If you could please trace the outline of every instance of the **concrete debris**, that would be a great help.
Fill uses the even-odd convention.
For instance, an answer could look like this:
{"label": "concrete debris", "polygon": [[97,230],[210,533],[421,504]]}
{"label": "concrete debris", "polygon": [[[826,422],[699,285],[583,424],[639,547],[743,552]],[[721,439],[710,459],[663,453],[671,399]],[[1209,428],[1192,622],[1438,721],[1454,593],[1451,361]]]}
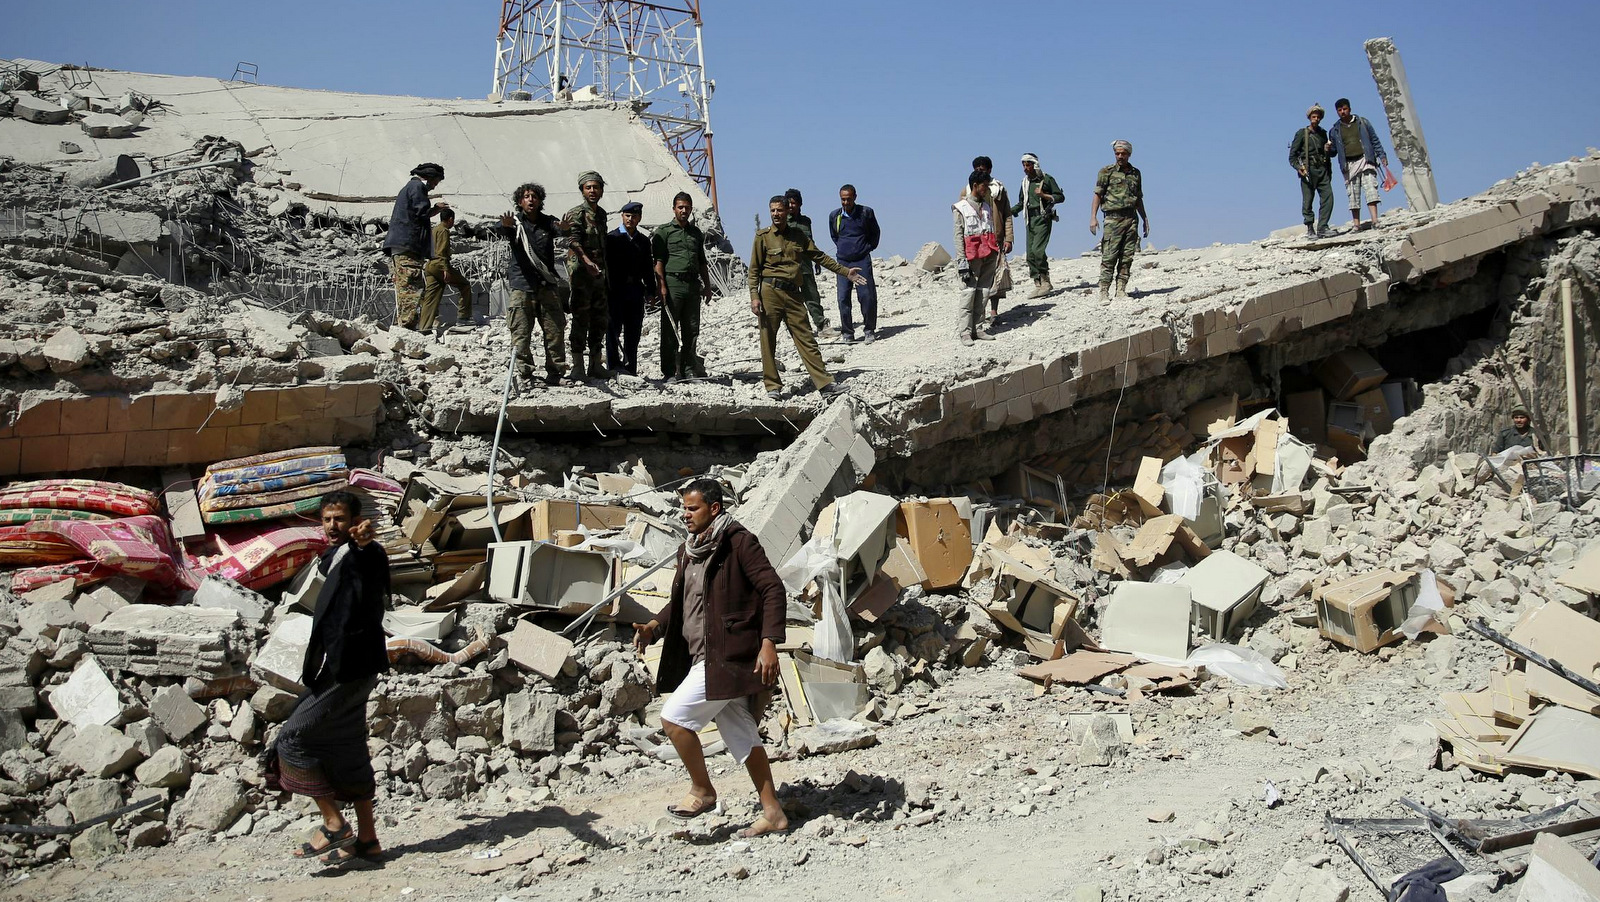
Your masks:
{"label": "concrete debris", "polygon": [[134,604],[118,609],[87,631],[88,641],[95,654],[106,667],[145,676],[168,676],[214,678],[230,674],[242,649],[242,623],[238,611],[196,607],[176,608],[144,604]]}
{"label": "concrete debris", "polygon": [[140,762],[142,758],[135,741],[116,728],[103,725],[88,725],[76,728],[73,735],[62,748],[63,758],[87,774],[102,778],[114,776],[130,769]]}

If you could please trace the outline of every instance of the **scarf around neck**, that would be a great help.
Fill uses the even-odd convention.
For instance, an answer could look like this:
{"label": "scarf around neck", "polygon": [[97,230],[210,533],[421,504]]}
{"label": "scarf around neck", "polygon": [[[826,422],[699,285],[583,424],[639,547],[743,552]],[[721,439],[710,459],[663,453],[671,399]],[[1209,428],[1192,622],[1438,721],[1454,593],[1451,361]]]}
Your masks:
{"label": "scarf around neck", "polygon": [[691,536],[685,543],[685,552],[691,560],[702,562],[708,559],[721,544],[727,529],[733,521],[730,513],[723,511],[713,520],[709,528],[697,536]]}

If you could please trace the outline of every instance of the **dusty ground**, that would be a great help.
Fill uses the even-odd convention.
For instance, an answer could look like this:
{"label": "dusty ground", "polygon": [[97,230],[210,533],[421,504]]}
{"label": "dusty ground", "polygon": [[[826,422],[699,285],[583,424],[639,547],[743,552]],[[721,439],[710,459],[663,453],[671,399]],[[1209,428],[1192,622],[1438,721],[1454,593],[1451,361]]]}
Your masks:
{"label": "dusty ground", "polygon": [[[976,893],[1022,900],[1061,898],[1083,884],[1101,887],[1107,899],[1240,899],[1260,895],[1287,856],[1318,860],[1351,886],[1353,900],[1379,896],[1320,829],[1324,813],[1403,817],[1394,800],[1405,795],[1452,812],[1508,816],[1595,789],[1563,777],[1486,779],[1462,770],[1407,772],[1386,759],[1393,728],[1437,713],[1440,690],[1478,687],[1496,651],[1470,636],[1404,646],[1388,661],[1309,642],[1286,691],[1244,690],[1227,683],[1207,683],[1194,695],[1151,699],[1132,707],[1137,734],[1128,759],[1108,767],[1079,767],[1065,724],[1068,713],[1123,707],[1059,687],[1043,699],[1005,664],[961,674],[940,689],[909,688],[919,705],[884,729],[877,748],[779,763],[775,769],[796,828],[792,835],[742,844],[731,836],[753,813],[739,808],[688,838],[655,835],[651,826],[680,790],[680,771],[665,764],[650,765],[585,792],[558,788],[552,801],[518,809],[475,803],[406,806],[380,799],[390,856],[384,865],[328,869],[290,859],[295,831],[212,841],[196,838],[87,865],[68,862],[12,876],[0,898],[36,900],[289,900],[333,894],[374,899],[741,898],[780,890],[788,898],[971,899]],[[537,845],[543,857],[482,876],[466,873],[475,852],[497,847],[509,863]],[[752,799],[742,773],[723,755],[713,760],[726,801],[748,807]],[[1245,736],[1235,727],[1263,714],[1276,736]],[[1282,793],[1285,803],[1269,811],[1261,801],[1266,780]],[[1152,823],[1148,816],[1161,808],[1174,813],[1171,822]]]}

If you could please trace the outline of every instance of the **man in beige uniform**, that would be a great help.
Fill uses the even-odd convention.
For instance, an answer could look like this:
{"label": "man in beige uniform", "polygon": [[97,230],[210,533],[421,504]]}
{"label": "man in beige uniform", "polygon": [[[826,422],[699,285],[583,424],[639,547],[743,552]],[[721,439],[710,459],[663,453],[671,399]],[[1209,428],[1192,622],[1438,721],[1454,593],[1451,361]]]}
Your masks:
{"label": "man in beige uniform", "polygon": [[776,337],[779,327],[786,324],[798,352],[818,392],[828,398],[837,392],[833,379],[826,371],[812,331],[802,294],[802,268],[815,263],[860,285],[867,281],[858,268],[846,268],[822,251],[800,230],[788,222],[788,201],[783,195],[771,197],[769,204],[772,225],[756,233],[749,264],[751,309],[759,318],[764,383],[769,399],[778,400],[783,388],[776,361]]}

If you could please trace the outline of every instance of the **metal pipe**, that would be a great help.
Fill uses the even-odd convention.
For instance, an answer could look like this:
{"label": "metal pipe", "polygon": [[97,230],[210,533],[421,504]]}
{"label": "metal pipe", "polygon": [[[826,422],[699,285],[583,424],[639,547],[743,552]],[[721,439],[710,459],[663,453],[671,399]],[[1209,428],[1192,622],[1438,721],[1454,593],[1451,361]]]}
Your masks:
{"label": "metal pipe", "polygon": [[1567,278],[1561,281],[1561,293],[1565,347],[1564,351],[1567,403],[1567,414],[1569,438],[1569,454],[1573,456],[1581,455],[1581,437],[1579,417],[1579,400],[1573,290],[1573,279]]}
{"label": "metal pipe", "polygon": [[516,345],[513,339],[508,357],[507,367],[494,437],[487,469],[485,496],[486,510],[496,543],[504,540],[499,527],[494,504],[495,493],[493,484],[496,473],[496,462],[508,405],[510,392],[514,377],[516,361]]}
{"label": "metal pipe", "polygon": [[1514,654],[1551,672],[1590,693],[1600,697],[1600,684],[1586,678],[1557,661],[1549,658],[1501,634],[1490,627],[1484,618],[1479,617],[1467,623],[1469,628]]}
{"label": "metal pipe", "polygon": [[111,190],[129,187],[161,177],[178,173],[206,168],[213,168],[225,166],[234,167],[241,165],[240,161],[234,160],[214,160],[181,167],[157,171],[148,175],[102,187],[100,190]]}

